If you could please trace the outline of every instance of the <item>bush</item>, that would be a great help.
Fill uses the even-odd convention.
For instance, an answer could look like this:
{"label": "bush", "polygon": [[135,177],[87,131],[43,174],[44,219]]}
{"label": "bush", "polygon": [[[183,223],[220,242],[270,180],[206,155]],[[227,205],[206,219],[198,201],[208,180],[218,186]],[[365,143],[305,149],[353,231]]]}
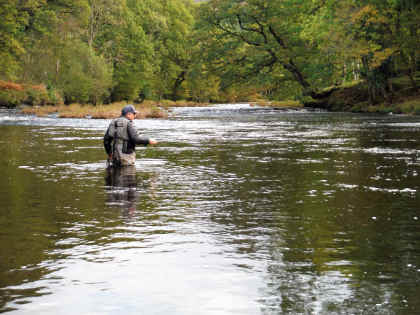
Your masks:
{"label": "bush", "polygon": [[51,103],[49,95],[47,90],[44,85],[24,85],[11,82],[0,81],[0,106],[15,107],[24,104],[26,104],[34,106],[50,104]]}
{"label": "bush", "polygon": [[420,99],[416,97],[409,99],[399,105],[399,108],[400,106],[402,112],[406,114],[412,114],[419,115],[420,113]]}
{"label": "bush", "polygon": [[112,86],[112,73],[111,66],[102,57],[95,55],[93,50],[83,43],[72,43],[72,47],[69,47],[63,57],[63,78],[59,80],[58,87],[63,91],[63,95],[66,103],[87,103],[89,102],[94,104],[101,103],[109,97],[110,90]]}
{"label": "bush", "polygon": [[64,104],[64,100],[61,94],[57,89],[53,88],[48,88],[47,90],[50,102],[50,104],[55,105],[62,105]]}
{"label": "bush", "polygon": [[47,89],[43,84],[39,85],[19,84],[11,82],[0,81],[0,106],[15,107],[19,106],[23,104],[34,106],[54,105],[58,105],[63,104],[63,99],[57,89],[51,88]]}
{"label": "bush", "polygon": [[87,103],[89,99],[90,82],[86,76],[82,72],[78,71],[77,66],[75,71],[69,71],[67,74],[67,84],[62,87],[65,101],[66,104],[75,103]]}
{"label": "bush", "polygon": [[120,79],[117,84],[114,88],[112,92],[112,100],[113,102],[124,101],[129,101],[133,100],[137,98],[140,92],[141,88],[137,78],[136,78],[132,75],[127,74],[125,77]]}
{"label": "bush", "polygon": [[0,90],[0,106],[5,106],[10,108],[15,107],[23,103],[25,99],[25,93],[22,91],[18,91],[12,90],[10,91]]}
{"label": "bush", "polygon": [[0,81],[0,106],[15,107],[23,102],[25,98],[25,95],[24,90],[22,85],[16,83],[3,81]]}
{"label": "bush", "polygon": [[50,103],[50,101],[48,93],[44,85],[36,85],[32,86],[28,86],[25,88],[25,92],[26,96],[24,103],[34,106],[45,105]]}

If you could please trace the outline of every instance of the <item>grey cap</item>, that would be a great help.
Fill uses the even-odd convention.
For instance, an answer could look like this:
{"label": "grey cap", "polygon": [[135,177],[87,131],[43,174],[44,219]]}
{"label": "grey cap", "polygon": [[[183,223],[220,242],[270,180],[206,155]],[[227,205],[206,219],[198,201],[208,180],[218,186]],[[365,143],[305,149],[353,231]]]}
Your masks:
{"label": "grey cap", "polygon": [[121,114],[124,116],[129,113],[137,114],[137,112],[133,105],[128,105],[126,106],[122,109]]}

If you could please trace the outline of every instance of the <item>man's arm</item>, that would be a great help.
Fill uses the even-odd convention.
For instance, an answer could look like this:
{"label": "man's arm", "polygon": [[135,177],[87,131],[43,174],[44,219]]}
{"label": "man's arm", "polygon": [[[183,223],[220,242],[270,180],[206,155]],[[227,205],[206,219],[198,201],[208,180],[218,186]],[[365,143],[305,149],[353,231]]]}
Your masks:
{"label": "man's arm", "polygon": [[112,152],[112,144],[113,136],[112,138],[109,134],[109,128],[108,128],[104,136],[103,143],[104,141],[104,147],[106,152],[108,156],[111,156]]}
{"label": "man's arm", "polygon": [[157,141],[153,139],[141,137],[138,134],[136,129],[133,124],[134,123],[129,123],[127,129],[130,140],[136,144],[137,145],[147,145],[151,144],[152,145],[157,144]]}

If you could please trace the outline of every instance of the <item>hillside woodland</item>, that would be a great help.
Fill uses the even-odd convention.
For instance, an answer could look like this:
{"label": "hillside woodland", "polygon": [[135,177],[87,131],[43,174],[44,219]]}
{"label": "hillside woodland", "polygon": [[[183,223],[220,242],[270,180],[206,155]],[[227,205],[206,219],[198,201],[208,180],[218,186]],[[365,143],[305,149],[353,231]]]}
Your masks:
{"label": "hillside woodland", "polygon": [[123,101],[141,102],[145,99],[202,102],[221,102],[271,100],[294,100],[309,106],[338,110],[370,110],[410,102],[411,109],[417,109],[419,91],[420,17],[420,2],[413,0],[282,0],[214,0],[197,2],[189,0],[0,0],[0,104],[11,107],[24,103],[30,105],[54,105],[75,103],[104,104]]}

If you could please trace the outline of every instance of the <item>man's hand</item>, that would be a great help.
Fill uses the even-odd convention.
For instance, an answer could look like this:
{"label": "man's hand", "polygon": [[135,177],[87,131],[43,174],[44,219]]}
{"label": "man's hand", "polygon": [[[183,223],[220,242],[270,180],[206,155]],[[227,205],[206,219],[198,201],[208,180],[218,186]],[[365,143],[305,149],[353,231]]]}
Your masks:
{"label": "man's hand", "polygon": [[112,161],[113,157],[112,154],[109,154],[108,156],[108,160],[111,161]]}
{"label": "man's hand", "polygon": [[149,139],[149,144],[151,145],[155,145],[159,143],[154,139]]}

